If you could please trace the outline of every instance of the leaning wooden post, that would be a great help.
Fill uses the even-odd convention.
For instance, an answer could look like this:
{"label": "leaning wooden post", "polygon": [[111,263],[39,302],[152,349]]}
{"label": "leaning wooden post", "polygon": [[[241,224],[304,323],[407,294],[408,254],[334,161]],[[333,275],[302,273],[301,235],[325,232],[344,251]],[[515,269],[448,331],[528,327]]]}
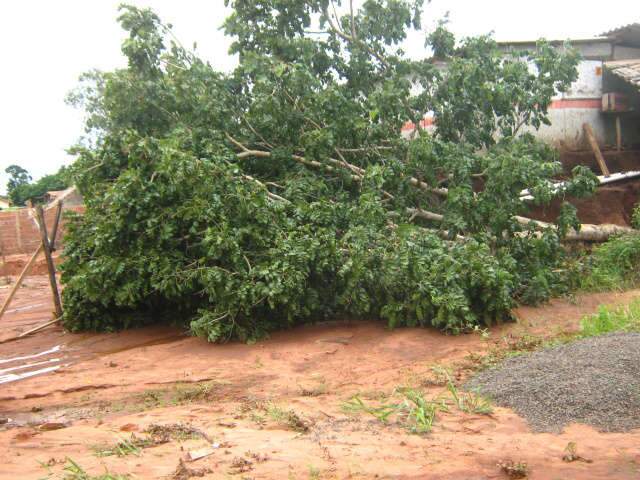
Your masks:
{"label": "leaning wooden post", "polygon": [[48,238],[44,214],[44,211],[41,205],[37,205],[36,210],[37,216],[42,243],[42,247],[46,258],[50,283],[54,302],[56,317],[58,318],[62,316],[62,307],[57,285],[55,267],[51,254],[51,246]]}
{"label": "leaning wooden post", "polygon": [[595,156],[601,170],[602,174],[606,177],[610,176],[610,173],[603,156],[601,152],[591,126],[587,123],[584,123],[583,126],[584,131],[591,148]]}

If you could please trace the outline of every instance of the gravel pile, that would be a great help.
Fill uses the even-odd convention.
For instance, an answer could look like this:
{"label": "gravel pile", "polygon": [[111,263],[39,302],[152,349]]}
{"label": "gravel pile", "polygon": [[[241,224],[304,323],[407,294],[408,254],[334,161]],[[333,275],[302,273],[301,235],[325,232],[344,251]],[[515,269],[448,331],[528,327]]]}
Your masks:
{"label": "gravel pile", "polygon": [[640,333],[623,333],[595,337],[525,355],[514,357],[507,360],[498,368],[483,371],[470,380],[465,387],[470,390],[477,390],[492,399],[498,405],[510,408],[527,420],[534,431],[560,432],[567,424],[575,422],[592,425],[599,430],[609,432],[625,431],[640,427]]}

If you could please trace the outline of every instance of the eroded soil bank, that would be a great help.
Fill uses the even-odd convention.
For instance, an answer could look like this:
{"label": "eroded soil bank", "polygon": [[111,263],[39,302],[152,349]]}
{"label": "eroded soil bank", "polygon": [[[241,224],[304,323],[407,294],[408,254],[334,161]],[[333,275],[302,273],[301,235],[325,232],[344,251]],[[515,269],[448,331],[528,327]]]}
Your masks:
{"label": "eroded soil bank", "polygon": [[[496,465],[502,461],[525,462],[531,479],[632,479],[640,476],[640,429],[624,433],[602,433],[583,425],[569,425],[561,434],[533,433],[525,421],[508,409],[495,408],[491,415],[469,414],[454,408],[437,414],[432,433],[416,436],[392,421],[388,426],[366,413],[355,414],[343,411],[344,404],[356,393],[366,402],[385,401],[401,386],[422,389],[429,398],[442,395],[446,388],[433,378],[433,365],[451,367],[458,383],[465,379],[486,353],[530,335],[547,337],[576,330],[581,316],[595,311],[599,304],[627,303],[640,294],[640,290],[622,293],[581,296],[573,301],[556,300],[542,307],[518,309],[519,322],[491,329],[489,337],[478,335],[446,336],[427,329],[386,330],[380,322],[352,322],[322,324],[279,333],[255,345],[211,345],[200,339],[186,337],[179,329],[157,327],[112,334],[67,334],[56,326],[28,338],[0,343],[0,419],[12,419],[0,427],[0,479],[60,478],[67,456],[95,475],[109,471],[146,479],[172,478],[181,460],[203,448],[210,455],[184,464],[188,468],[175,478],[188,478],[189,472],[204,474],[201,478],[296,479],[390,478],[397,479],[482,479],[508,478]],[[51,304],[45,277],[29,277],[2,323],[1,341],[50,318]],[[143,431],[151,425],[167,425],[183,422],[204,435],[171,436],[155,445],[145,445],[124,456],[99,456],[122,439],[146,438]],[[562,461],[568,443],[574,442],[580,456],[591,461]],[[43,373],[19,380],[14,379],[39,370]]]}

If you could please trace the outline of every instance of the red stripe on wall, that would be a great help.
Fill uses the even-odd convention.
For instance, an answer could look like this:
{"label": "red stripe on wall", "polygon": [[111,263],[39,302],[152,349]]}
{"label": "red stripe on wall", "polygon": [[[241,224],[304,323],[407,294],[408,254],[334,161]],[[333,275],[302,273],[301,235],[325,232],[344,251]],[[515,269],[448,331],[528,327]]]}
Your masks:
{"label": "red stripe on wall", "polygon": [[602,109],[602,100],[599,98],[590,98],[588,99],[566,99],[554,100],[551,102],[550,109],[578,108],[587,109]]}
{"label": "red stripe on wall", "polygon": [[[600,110],[602,107],[602,100],[599,98],[579,98],[575,99],[565,99],[553,100],[548,109],[565,109],[569,108],[578,109],[596,109]],[[432,117],[427,117],[420,122],[422,127],[425,128],[435,124],[435,119]],[[409,131],[414,129],[415,125],[409,121],[404,124],[401,131]]]}
{"label": "red stripe on wall", "polygon": [[[427,128],[427,127],[435,124],[435,119],[432,117],[427,117],[420,121],[420,124],[422,128]],[[415,126],[413,122],[409,121],[408,120],[403,126],[401,130],[406,131],[413,130]]]}

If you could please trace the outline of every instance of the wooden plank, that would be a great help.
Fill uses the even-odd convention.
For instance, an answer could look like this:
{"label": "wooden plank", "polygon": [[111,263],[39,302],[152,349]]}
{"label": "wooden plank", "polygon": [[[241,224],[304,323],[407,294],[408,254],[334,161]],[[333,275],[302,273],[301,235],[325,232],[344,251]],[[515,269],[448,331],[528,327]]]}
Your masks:
{"label": "wooden plank", "polygon": [[51,254],[51,248],[47,233],[43,207],[39,204],[36,208],[38,223],[39,223],[42,245],[47,264],[50,284],[52,292],[55,309],[56,317],[62,317],[62,306],[58,290],[54,263]]}
{"label": "wooden plank", "polygon": [[588,123],[584,123],[583,128],[588,141],[595,156],[600,168],[603,175],[607,177],[611,175],[599,147],[592,129]]}

